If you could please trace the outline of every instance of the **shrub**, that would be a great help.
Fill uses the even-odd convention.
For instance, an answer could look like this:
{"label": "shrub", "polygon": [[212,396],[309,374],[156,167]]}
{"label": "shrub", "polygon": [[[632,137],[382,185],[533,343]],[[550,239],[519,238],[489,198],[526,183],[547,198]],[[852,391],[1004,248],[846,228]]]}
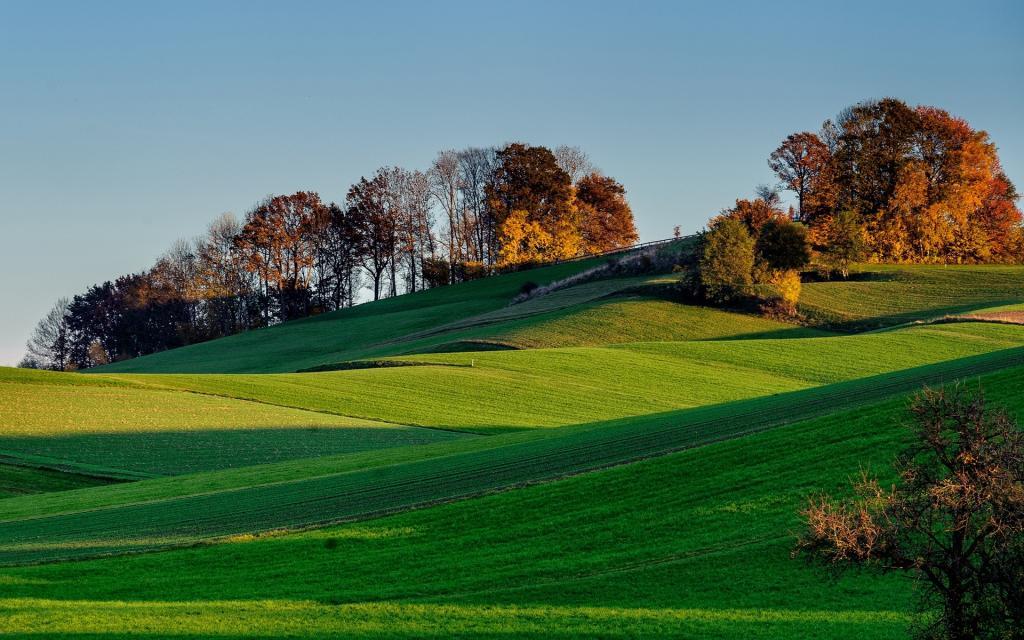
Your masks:
{"label": "shrub", "polygon": [[535,282],[531,281],[525,281],[521,286],[519,290],[519,295],[524,296],[529,296],[533,291],[537,289],[539,285]]}
{"label": "shrub", "polygon": [[795,313],[797,304],[800,296],[802,287],[800,275],[797,271],[776,271],[772,277],[771,282],[778,300],[782,309],[790,314]]}
{"label": "shrub", "polygon": [[772,220],[763,225],[756,244],[757,252],[763,261],[774,271],[787,271],[803,269],[809,264],[811,257],[810,245],[808,241],[807,230],[802,224],[786,220]]}
{"label": "shrub", "polygon": [[701,282],[710,298],[725,301],[748,292],[751,284],[755,257],[755,242],[743,222],[729,218],[720,218],[705,236],[702,257],[699,264]]}
{"label": "shrub", "polygon": [[451,273],[449,264],[446,259],[439,257],[426,257],[422,263],[422,276],[428,287],[432,288],[450,284]]}

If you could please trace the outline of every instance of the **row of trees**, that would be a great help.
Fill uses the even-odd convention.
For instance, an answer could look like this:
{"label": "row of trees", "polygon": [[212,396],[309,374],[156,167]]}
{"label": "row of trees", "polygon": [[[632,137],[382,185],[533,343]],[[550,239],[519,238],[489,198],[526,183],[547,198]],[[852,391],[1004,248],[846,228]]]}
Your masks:
{"label": "row of trees", "polygon": [[226,213],[213,222],[201,238],[175,243],[149,270],[96,285],[69,300],[63,298],[39,324],[30,341],[24,365],[57,369],[83,368],[201,341],[352,305],[366,286],[374,299],[479,277],[488,273],[615,249],[635,243],[637,235],[623,185],[596,170],[582,151],[574,147],[548,148],[515,143],[503,147],[441,151],[426,172],[386,166],[352,184],[343,203],[324,202],[315,191],[268,197],[250,210],[242,221]]}
{"label": "row of trees", "polygon": [[795,194],[797,206],[792,216],[808,225],[813,243],[827,246],[831,221],[840,211],[855,215],[871,254],[880,261],[948,262],[1014,262],[1024,259],[1024,236],[1021,213],[1016,205],[1017,191],[1000,166],[997,150],[987,133],[939,108],[924,106],[911,107],[896,98],[859,103],[843,111],[835,121],[826,121],[819,132],[800,132],[789,135],[769,157],[769,164],[786,188]]}
{"label": "row of trees", "polygon": [[827,121],[819,133],[803,132],[791,135],[770,155],[769,165],[796,198],[796,206],[785,210],[777,189],[761,185],[753,199],[740,199],[711,220],[703,242],[694,285],[709,299],[720,301],[746,297],[766,298],[778,310],[792,314],[801,291],[800,272],[814,261],[817,270],[847,277],[851,264],[863,260],[925,262],[1018,262],[1024,260],[1024,232],[1015,189],[1001,169],[995,148],[985,132],[972,129],[966,122],[934,107],[910,107],[898,100],[889,98],[855,105],[842,112],[835,122]]}

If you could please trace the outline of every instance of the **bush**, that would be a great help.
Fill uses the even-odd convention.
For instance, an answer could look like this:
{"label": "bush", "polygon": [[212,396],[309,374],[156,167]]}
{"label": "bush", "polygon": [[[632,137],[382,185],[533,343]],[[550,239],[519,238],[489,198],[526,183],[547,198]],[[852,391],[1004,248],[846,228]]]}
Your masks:
{"label": "bush", "polygon": [[482,262],[474,261],[466,261],[458,264],[456,271],[459,280],[465,282],[483,278],[488,275],[486,266]]}
{"label": "bush", "polygon": [[533,291],[537,289],[539,285],[535,282],[531,281],[525,281],[521,286],[519,290],[519,295],[524,296],[529,296]]}
{"label": "bush", "polygon": [[781,309],[791,314],[796,312],[796,306],[799,300],[802,288],[801,279],[799,273],[795,271],[777,271],[770,280]]}
{"label": "bush", "polygon": [[728,218],[722,218],[717,221],[712,229],[705,235],[702,256],[699,264],[700,280],[708,296],[715,300],[726,301],[749,292],[755,260],[755,243],[745,225],[740,221]]}
{"label": "bush", "polygon": [[756,244],[757,252],[763,261],[774,271],[787,271],[804,269],[810,262],[811,254],[806,228],[802,224],[786,220],[772,220],[763,225]]}
{"label": "bush", "polygon": [[433,288],[446,285],[450,283],[451,271],[447,260],[440,257],[429,257],[423,259],[422,266],[422,276],[428,287]]}

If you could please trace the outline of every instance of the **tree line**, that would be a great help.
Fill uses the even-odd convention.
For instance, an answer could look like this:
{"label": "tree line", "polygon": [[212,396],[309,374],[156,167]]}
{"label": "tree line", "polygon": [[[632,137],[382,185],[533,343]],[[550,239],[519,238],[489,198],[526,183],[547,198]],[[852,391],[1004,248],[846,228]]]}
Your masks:
{"label": "tree line", "polygon": [[968,122],[934,106],[910,106],[895,97],[863,102],[843,110],[834,121],[828,119],[817,133],[808,131],[791,134],[770,155],[769,164],[785,188],[795,193],[797,205],[791,217],[807,225],[813,243],[827,247],[838,214],[845,213],[861,228],[869,255],[879,261],[959,263],[1018,262],[1024,259],[1024,234],[1016,189],[1001,167],[996,147],[985,131],[974,129]]}
{"label": "tree line", "polygon": [[[888,98],[858,104],[843,110],[835,121],[826,121],[818,133],[802,132],[790,135],[770,154],[769,165],[781,181],[780,186],[759,186],[753,199],[738,199],[709,222],[691,286],[707,299],[721,302],[754,297],[766,302],[768,311],[794,315],[801,288],[800,273],[812,265],[825,276],[847,277],[852,264],[860,261],[945,263],[1024,262],[1024,229],[1016,189],[1001,168],[996,149],[985,132],[973,129],[967,122],[933,106],[910,107],[898,99]],[[784,209],[779,188],[793,191],[797,205]]]}
{"label": "tree line", "polygon": [[241,221],[232,214],[222,214],[195,240],[179,240],[147,270],[95,285],[73,298],[59,300],[33,331],[22,366],[63,370],[85,368],[216,338],[354,305],[364,286],[375,300],[562,259],[620,248],[635,243],[638,237],[623,185],[595,168],[580,148],[564,146],[554,149],[513,142],[501,147],[441,151],[426,171],[386,166],[352,184],[343,203],[324,202],[315,191],[269,196],[250,209]]}

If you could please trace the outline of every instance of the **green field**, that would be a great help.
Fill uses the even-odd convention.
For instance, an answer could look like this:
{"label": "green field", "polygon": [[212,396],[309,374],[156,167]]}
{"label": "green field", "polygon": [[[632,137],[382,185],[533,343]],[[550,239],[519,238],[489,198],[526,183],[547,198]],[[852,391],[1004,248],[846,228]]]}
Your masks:
{"label": "green field", "polygon": [[[978,323],[912,327],[881,333],[812,338],[694,341],[623,344],[616,346],[415,355],[404,359],[438,366],[389,367],[306,374],[260,375],[166,375],[124,376],[117,379],[179,389],[403,424],[491,433],[530,428],[562,426],[712,404],[813,386],[997,350],[1024,344],[1024,327]],[[558,394],[551,394],[551,381],[558,381]]]}
{"label": "green field", "polygon": [[994,306],[1024,302],[1024,267],[1017,265],[965,265],[955,266],[933,265],[870,265],[855,271],[851,281],[816,282],[804,284],[800,308],[816,320],[844,329],[864,330],[908,322],[935,319],[944,315],[967,312]]}
{"label": "green field", "polygon": [[165,389],[155,389],[130,381],[106,377],[30,371],[0,368],[0,459],[114,477],[142,477],[191,472],[387,447],[443,441],[458,435],[436,430],[418,429],[338,415],[276,406],[271,404]]}
{"label": "green field", "polygon": [[[43,629],[121,637],[144,630],[151,634],[242,637],[294,633],[324,637],[371,637],[437,635],[523,637],[534,635],[632,637],[640,633],[681,634],[689,637],[898,638],[905,634],[911,588],[906,581],[863,574],[835,580],[789,557],[796,514],[809,490],[840,491],[864,463],[881,472],[906,435],[896,423],[904,417],[905,399],[896,399],[738,439],[557,482],[362,523],[292,535],[235,539],[219,545],[144,556],[1,570],[5,593],[0,609],[10,631],[32,633]],[[1024,382],[1024,368],[984,377],[990,400],[1021,414],[1024,401],[1017,391]]]}
{"label": "green field", "polygon": [[853,573],[838,580],[790,557],[799,510],[810,492],[846,492],[847,480],[865,466],[891,480],[888,463],[904,443],[907,396],[924,385],[983,381],[988,399],[1024,419],[1024,326],[986,322],[929,323],[951,315],[1024,306],[1024,267],[863,266],[849,281],[805,282],[801,324],[682,303],[670,274],[590,280],[510,305],[525,282],[555,282],[601,263],[592,260],[502,276],[409,295],[100,368],[86,375],[0,369],[0,630],[12,636],[236,638],[267,637],[474,637],[903,638],[910,620],[913,585],[900,577]]}

